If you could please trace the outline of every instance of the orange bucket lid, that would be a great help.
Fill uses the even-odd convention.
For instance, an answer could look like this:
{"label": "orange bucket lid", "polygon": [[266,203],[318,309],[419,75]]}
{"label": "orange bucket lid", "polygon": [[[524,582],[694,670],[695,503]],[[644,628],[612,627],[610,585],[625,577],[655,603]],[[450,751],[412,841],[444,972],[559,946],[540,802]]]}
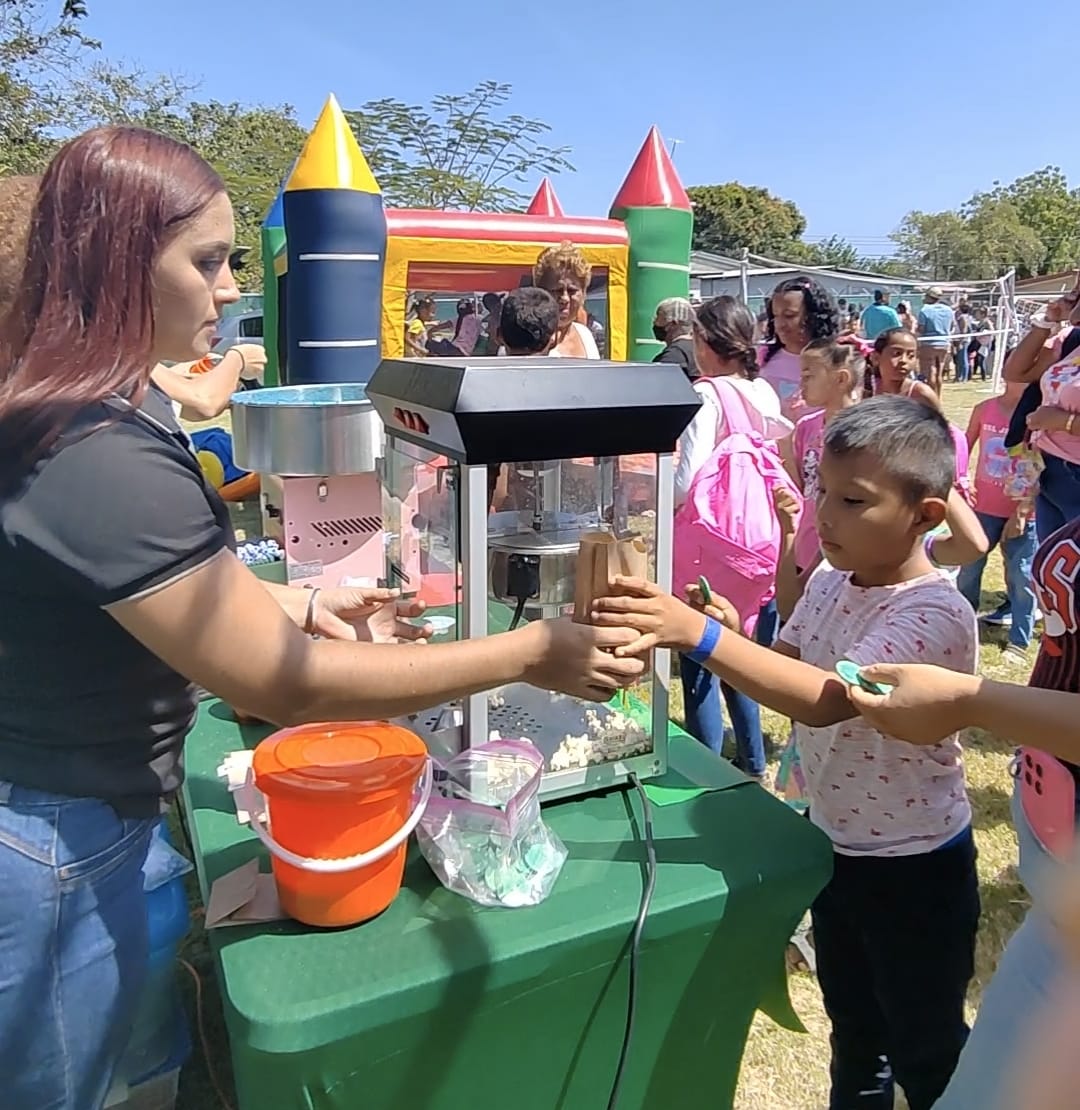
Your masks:
{"label": "orange bucket lid", "polygon": [[309,724],[276,732],[259,743],[254,752],[253,771],[257,787],[265,796],[286,793],[294,795],[363,795],[371,797],[377,793],[399,790],[404,779],[415,779],[421,771],[428,752],[420,738],[407,729],[384,722],[347,722],[330,724]]}

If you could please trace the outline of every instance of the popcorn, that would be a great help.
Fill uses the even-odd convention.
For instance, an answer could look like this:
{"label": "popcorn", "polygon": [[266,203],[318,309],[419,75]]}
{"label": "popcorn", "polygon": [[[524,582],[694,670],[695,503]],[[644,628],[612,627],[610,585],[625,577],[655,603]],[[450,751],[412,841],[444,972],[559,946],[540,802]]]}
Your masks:
{"label": "popcorn", "polygon": [[586,732],[580,735],[567,734],[549,761],[548,769],[553,772],[585,767],[647,753],[652,749],[648,732],[628,715],[616,711],[602,714],[593,708],[585,712]]}

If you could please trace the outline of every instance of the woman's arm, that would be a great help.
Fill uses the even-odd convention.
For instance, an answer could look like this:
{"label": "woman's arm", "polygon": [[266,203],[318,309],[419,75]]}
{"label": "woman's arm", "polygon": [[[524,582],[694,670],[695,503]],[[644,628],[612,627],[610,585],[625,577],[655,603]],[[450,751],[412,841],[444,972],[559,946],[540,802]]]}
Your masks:
{"label": "woman's arm", "polygon": [[228,408],[231,398],[238,390],[241,377],[258,378],[266,366],[266,350],[255,343],[232,346],[215,365],[203,373],[191,375],[177,369],[158,364],[152,372],[152,379],[170,398],[181,405],[183,418],[194,421],[213,420]]}
{"label": "woman's arm", "polygon": [[1044,327],[1032,327],[1006,359],[1003,368],[1003,376],[1006,381],[1031,383],[1039,380],[1042,376],[1060,357],[1060,342],[1056,340],[1048,345],[1051,335],[1051,329]]}
{"label": "woman's arm", "polygon": [[887,695],[874,695],[858,687],[849,688],[849,697],[862,716],[880,731],[910,743],[930,745],[965,727],[980,727],[1018,744],[1029,744],[1069,762],[1080,762],[1080,698],[1077,694],[991,681],[977,676],[966,675],[935,666],[878,664],[861,669],[865,679],[893,687]]}
{"label": "woman's arm", "polygon": [[284,725],[314,721],[392,718],[513,681],[521,681],[595,700],[606,700],[616,688],[640,674],[644,664],[615,657],[610,649],[633,641],[637,634],[627,629],[604,629],[565,621],[537,622],[510,633],[444,645],[399,645],[313,640],[298,628],[259,580],[229,552],[222,551],[194,570],[149,593],[108,607],[107,611],[135,638],[179,673],[253,715]]}

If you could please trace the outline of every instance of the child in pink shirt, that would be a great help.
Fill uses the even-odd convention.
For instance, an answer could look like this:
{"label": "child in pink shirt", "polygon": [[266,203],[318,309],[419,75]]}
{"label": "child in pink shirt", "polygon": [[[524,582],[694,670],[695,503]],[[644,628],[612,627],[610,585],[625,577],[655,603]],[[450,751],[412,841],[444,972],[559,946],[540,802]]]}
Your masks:
{"label": "child in pink shirt", "polygon": [[[1005,484],[1011,468],[1011,459],[1004,444],[1012,415],[1026,387],[1023,382],[1009,382],[1003,395],[987,398],[976,405],[971,414],[966,435],[969,451],[978,451],[974,486],[976,514],[986,535],[990,549],[1000,544],[1005,570],[1006,602],[984,618],[986,623],[1010,628],[1006,656],[1018,662],[1027,663],[1026,650],[1032,639],[1036,614],[1036,602],[1031,577],[1037,543],[1033,508],[1030,501],[1014,502],[1006,493]],[[977,614],[980,608],[982,578],[986,563],[986,555],[961,568],[957,586]]]}
{"label": "child in pink shirt", "polygon": [[832,1025],[831,1107],[891,1106],[895,1076],[913,1110],[930,1110],[945,1088],[967,1036],[964,995],[973,972],[979,901],[976,857],[958,733],[930,747],[910,745],[882,734],[856,715],[835,666],[846,659],[860,666],[879,661],[932,663],[973,675],[978,661],[975,616],[953,585],[934,569],[926,553],[925,534],[943,522],[954,481],[955,448],[942,414],[909,398],[878,396],[838,413],[827,425],[818,475],[817,525],[827,563],[817,568],[773,650],[738,635],[738,617],[721,597],[705,613],[696,587],[694,609],[640,579],[616,578],[615,595],[596,601],[592,616],[597,623],[637,628],[642,638],[616,652],[625,655],[664,645],[684,653],[749,696],[800,723],[799,744],[809,803],[809,819],[834,843],[834,875],[812,905],[817,972]]}
{"label": "child in pink shirt", "polygon": [[785,466],[804,496],[804,505],[794,542],[795,567],[800,573],[811,571],[821,559],[821,552],[815,521],[815,508],[818,489],[817,470],[823,446],[825,426],[836,413],[856,403],[865,370],[865,363],[855,345],[827,339],[813,340],[801,353],[801,393],[806,405],[816,410],[798,419],[792,437],[782,443]]}

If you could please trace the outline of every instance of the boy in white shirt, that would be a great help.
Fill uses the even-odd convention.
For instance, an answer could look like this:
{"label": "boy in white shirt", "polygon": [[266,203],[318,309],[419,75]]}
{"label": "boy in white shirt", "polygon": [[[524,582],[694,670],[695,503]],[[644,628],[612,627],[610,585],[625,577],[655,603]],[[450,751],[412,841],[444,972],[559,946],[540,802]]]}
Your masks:
{"label": "boy in white shirt", "polygon": [[971,820],[957,733],[930,749],[887,738],[858,717],[835,670],[837,662],[929,662],[973,674],[978,660],[975,616],[953,585],[934,569],[926,553],[925,535],[943,522],[955,474],[954,448],[947,423],[937,411],[907,398],[881,395],[836,415],[826,429],[819,469],[817,525],[827,563],[814,572],[772,651],[733,633],[729,606],[720,598],[708,612],[689,607],[641,580],[617,579],[619,595],[596,602],[596,621],[640,629],[642,640],[618,652],[629,655],[661,644],[685,653],[749,696],[800,723],[799,752],[813,821],[834,844],[834,876],[812,906],[818,977],[833,1028],[830,1110],[882,1110],[893,1105],[893,1077],[903,1086],[911,1110],[930,1110],[951,1076],[967,1034],[963,1001],[972,973],[980,907]]}

